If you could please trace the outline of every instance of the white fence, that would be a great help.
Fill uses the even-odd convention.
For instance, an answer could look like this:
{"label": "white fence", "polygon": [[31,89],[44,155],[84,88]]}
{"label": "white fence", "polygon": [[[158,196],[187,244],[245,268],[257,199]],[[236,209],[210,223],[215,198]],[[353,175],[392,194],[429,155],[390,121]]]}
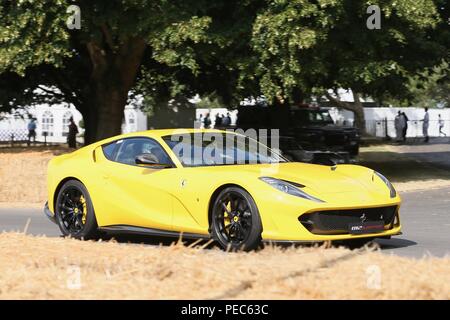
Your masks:
{"label": "white fence", "polygon": [[[423,108],[383,108],[365,108],[364,110],[366,125],[366,130],[368,134],[379,137],[384,137],[388,136],[392,138],[396,137],[396,132],[394,123],[395,117],[398,113],[398,111],[405,112],[409,120],[408,123],[407,137],[422,137],[423,135],[422,131],[423,119],[425,112]],[[436,137],[440,136],[438,119],[440,114],[445,126],[442,131],[448,136],[450,136],[450,109],[429,109],[429,128],[428,132],[429,136]],[[352,125],[354,121],[354,117],[352,112],[343,110],[338,110],[333,108],[330,112],[335,122],[340,124],[344,123],[348,125]]]}

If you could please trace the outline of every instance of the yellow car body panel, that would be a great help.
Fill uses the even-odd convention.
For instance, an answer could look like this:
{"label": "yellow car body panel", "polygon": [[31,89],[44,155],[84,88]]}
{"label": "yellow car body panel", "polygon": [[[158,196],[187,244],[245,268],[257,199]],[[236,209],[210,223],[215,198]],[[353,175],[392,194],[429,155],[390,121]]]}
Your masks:
{"label": "yellow car body panel", "polygon": [[[314,234],[307,230],[299,221],[300,216],[307,213],[325,210],[339,210],[393,206],[400,207],[401,200],[398,194],[391,199],[389,189],[381,179],[374,175],[373,170],[358,165],[338,165],[334,167],[292,162],[273,164],[252,164],[194,167],[184,167],[162,138],[167,135],[196,132],[222,132],[215,130],[176,129],[172,130],[154,130],[117,136],[90,145],[68,154],[56,157],[50,161],[48,168],[48,205],[51,212],[55,212],[55,200],[60,186],[68,179],[76,179],[82,182],[89,192],[94,208],[98,226],[103,227],[123,225],[202,235],[210,235],[209,210],[212,198],[216,191],[226,185],[237,185],[246,190],[253,198],[258,208],[263,227],[262,240],[285,241],[318,241],[352,239],[366,237],[381,237],[399,234],[401,229],[398,211],[395,226],[385,231],[372,234],[346,234],[324,235]],[[176,167],[163,169],[153,169],[114,162],[106,158],[102,149],[103,144],[131,137],[148,137],[158,141],[170,157]],[[316,202],[288,194],[278,190],[258,178],[266,176],[302,184],[306,186],[301,190],[325,202]]]}

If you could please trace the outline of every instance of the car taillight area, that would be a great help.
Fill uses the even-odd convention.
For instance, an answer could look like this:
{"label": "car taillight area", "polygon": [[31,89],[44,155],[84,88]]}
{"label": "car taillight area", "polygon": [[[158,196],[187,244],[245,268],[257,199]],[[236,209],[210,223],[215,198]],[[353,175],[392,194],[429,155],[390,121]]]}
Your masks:
{"label": "car taillight area", "polygon": [[301,215],[298,219],[309,232],[320,235],[330,235],[349,234],[349,226],[358,223],[367,223],[382,222],[385,230],[393,229],[396,216],[398,210],[398,206],[385,206],[387,207],[363,208],[344,210],[329,210],[313,212]]}

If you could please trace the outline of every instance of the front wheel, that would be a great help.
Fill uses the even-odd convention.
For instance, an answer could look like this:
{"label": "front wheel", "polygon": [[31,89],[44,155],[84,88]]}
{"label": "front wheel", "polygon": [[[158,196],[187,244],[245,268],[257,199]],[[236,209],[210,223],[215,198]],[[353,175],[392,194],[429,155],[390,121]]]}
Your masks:
{"label": "front wheel", "polygon": [[212,209],[212,237],[225,249],[234,251],[241,250],[249,251],[257,248],[261,243],[262,225],[258,209],[253,199],[249,193],[241,188],[237,187],[228,187],[221,191],[215,200]]}
{"label": "front wheel", "polygon": [[85,186],[77,180],[68,180],[61,188],[57,196],[55,207],[55,214],[57,223],[63,235],[72,237],[78,239],[92,239],[98,236],[96,219],[94,210],[90,196]]}

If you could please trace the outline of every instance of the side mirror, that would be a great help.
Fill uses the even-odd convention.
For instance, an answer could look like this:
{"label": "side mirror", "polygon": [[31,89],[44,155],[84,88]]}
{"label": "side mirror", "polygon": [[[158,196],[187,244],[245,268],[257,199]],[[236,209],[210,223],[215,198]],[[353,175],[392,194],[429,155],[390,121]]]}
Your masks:
{"label": "side mirror", "polygon": [[147,167],[160,169],[165,168],[170,168],[173,166],[170,164],[165,164],[159,163],[159,161],[156,156],[152,154],[147,153],[145,154],[141,154],[135,157],[135,163],[139,165],[143,165]]}

